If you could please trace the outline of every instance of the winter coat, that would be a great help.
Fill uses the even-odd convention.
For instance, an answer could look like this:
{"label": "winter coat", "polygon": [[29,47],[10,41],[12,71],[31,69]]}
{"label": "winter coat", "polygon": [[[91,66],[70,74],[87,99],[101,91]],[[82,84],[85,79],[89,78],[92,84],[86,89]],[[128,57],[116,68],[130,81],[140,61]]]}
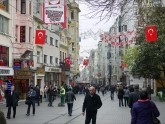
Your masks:
{"label": "winter coat", "polygon": [[85,110],[88,112],[97,112],[97,108],[98,109],[102,106],[102,102],[99,95],[95,94],[93,96],[87,95],[86,95],[84,100],[83,105],[82,111],[85,112]]}
{"label": "winter coat", "polygon": [[29,104],[34,103],[35,103],[36,93],[37,92],[33,89],[30,89],[27,94],[27,100],[31,101],[29,103]]}
{"label": "winter coat", "polygon": [[123,99],[124,91],[123,89],[119,88],[118,91],[118,99]]}
{"label": "winter coat", "polygon": [[68,103],[73,103],[74,100],[76,100],[76,98],[73,92],[72,91],[68,91],[66,94],[65,101]]}
{"label": "winter coat", "polygon": [[11,94],[11,90],[10,93],[9,91],[6,97],[6,107],[13,106],[13,107],[18,106],[19,96],[17,92],[15,91],[12,92],[12,96]]}
{"label": "winter coat", "polygon": [[152,121],[152,111],[157,118],[160,114],[154,102],[147,100],[138,100],[138,101],[134,103],[131,111],[131,116],[132,116],[131,120],[131,124],[152,124],[151,119]]}
{"label": "winter coat", "polygon": [[139,90],[137,89],[135,89],[135,91],[130,93],[129,96],[128,106],[131,108],[132,108],[133,104],[139,100]]}

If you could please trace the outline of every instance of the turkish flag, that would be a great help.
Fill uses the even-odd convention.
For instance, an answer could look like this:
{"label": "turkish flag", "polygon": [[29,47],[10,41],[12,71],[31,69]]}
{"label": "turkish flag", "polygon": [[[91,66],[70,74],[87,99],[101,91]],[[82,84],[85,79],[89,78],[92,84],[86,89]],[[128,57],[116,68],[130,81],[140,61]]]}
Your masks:
{"label": "turkish flag", "polygon": [[153,42],[157,41],[157,33],[156,26],[146,26],[145,30],[146,40],[148,42]]}
{"label": "turkish flag", "polygon": [[35,44],[45,44],[45,37],[46,31],[44,30],[36,30],[36,35]]}
{"label": "turkish flag", "polygon": [[88,59],[84,59],[83,64],[83,65],[87,66],[88,64]]}
{"label": "turkish flag", "polygon": [[71,59],[69,58],[71,57],[68,57],[64,59],[65,63],[65,64],[68,68],[72,63]]}

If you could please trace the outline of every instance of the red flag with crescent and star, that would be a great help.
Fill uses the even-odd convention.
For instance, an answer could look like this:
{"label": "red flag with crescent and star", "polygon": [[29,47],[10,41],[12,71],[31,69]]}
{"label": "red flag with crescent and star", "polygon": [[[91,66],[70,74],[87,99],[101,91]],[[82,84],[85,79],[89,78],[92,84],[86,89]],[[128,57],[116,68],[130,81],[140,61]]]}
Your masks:
{"label": "red flag with crescent and star", "polygon": [[46,31],[44,30],[36,30],[36,35],[35,44],[45,44],[45,37]]}
{"label": "red flag with crescent and star", "polygon": [[88,59],[84,59],[83,64],[83,65],[87,66],[89,61]]}
{"label": "red flag with crescent and star", "polygon": [[70,67],[70,66],[72,63],[70,56],[68,58],[67,56],[64,60],[66,66],[69,67]]}
{"label": "red flag with crescent and star", "polygon": [[146,26],[145,30],[146,40],[148,42],[156,42],[157,40],[157,33],[156,26],[152,25],[154,26]]}

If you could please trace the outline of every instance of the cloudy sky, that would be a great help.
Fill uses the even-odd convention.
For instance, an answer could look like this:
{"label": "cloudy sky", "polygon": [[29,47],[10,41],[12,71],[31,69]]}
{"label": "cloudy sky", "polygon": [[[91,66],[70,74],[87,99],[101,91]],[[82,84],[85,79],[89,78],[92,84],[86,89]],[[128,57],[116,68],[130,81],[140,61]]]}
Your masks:
{"label": "cloudy sky", "polygon": [[100,39],[99,34],[100,36],[100,32],[105,31],[109,31],[109,29],[112,25],[114,23],[114,19],[112,19],[107,22],[105,21],[99,22],[99,19],[95,17],[96,18],[90,19],[85,16],[90,10],[89,10],[86,5],[79,3],[80,11],[81,9],[79,20],[80,24],[80,28],[79,29],[81,38],[80,47],[80,56],[87,57],[85,56],[89,56],[89,52],[91,49],[95,49],[97,48],[97,44]]}

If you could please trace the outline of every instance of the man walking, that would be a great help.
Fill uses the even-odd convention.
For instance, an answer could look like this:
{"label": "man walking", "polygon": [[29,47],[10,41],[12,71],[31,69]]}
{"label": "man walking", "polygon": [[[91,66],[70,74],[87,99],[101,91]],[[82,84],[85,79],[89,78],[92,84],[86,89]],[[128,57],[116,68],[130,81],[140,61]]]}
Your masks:
{"label": "man walking", "polygon": [[97,109],[98,109],[102,106],[102,102],[99,95],[97,95],[94,87],[92,85],[89,89],[90,94],[85,96],[85,98],[83,104],[82,113],[84,116],[86,110],[86,115],[85,124],[90,124],[91,118],[92,120],[92,124],[96,124]]}
{"label": "man walking", "polygon": [[35,115],[35,104],[36,92],[32,86],[30,86],[30,89],[27,94],[27,97],[29,101],[28,105],[27,114],[25,115],[29,116],[30,114],[30,109],[32,104],[33,110],[33,115]]}
{"label": "man walking", "polygon": [[18,93],[14,90],[16,88],[13,86],[11,86],[11,91],[9,92],[8,93],[6,97],[6,105],[8,108],[7,117],[6,118],[10,119],[11,113],[11,109],[13,106],[13,118],[15,118],[16,112],[16,106],[18,106],[19,97]]}
{"label": "man walking", "polygon": [[134,88],[134,92],[131,92],[129,95],[129,99],[128,103],[129,109],[130,107],[132,111],[133,104],[139,100],[139,92],[140,94],[139,89],[139,85],[135,85]]}
{"label": "man walking", "polygon": [[66,100],[68,107],[68,113],[71,117],[72,116],[73,102],[75,99],[76,101],[76,98],[74,94],[75,93],[73,93],[71,88],[69,88],[69,90],[66,94],[65,102]]}

